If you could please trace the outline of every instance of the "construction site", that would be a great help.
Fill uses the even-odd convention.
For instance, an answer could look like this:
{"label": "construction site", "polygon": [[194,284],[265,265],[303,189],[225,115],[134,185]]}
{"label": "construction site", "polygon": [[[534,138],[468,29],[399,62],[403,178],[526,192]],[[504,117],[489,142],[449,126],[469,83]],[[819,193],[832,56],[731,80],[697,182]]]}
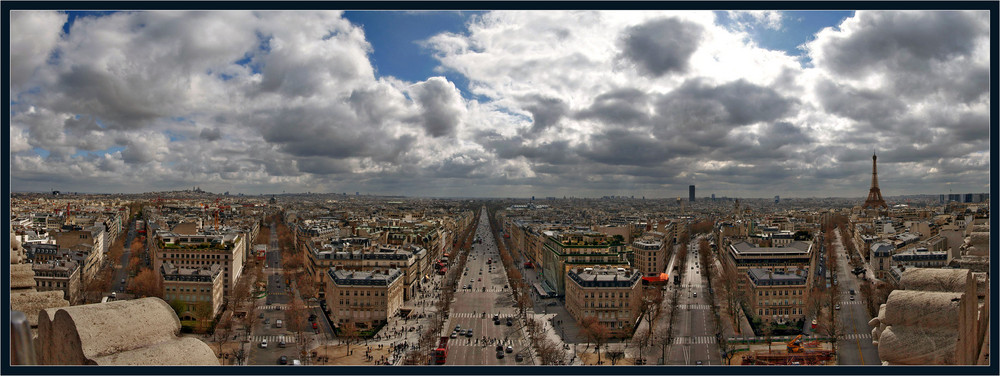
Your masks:
{"label": "construction site", "polygon": [[801,334],[788,342],[773,342],[769,344],[751,344],[747,350],[739,352],[732,360],[730,364],[747,365],[836,365],[836,356],[831,343],[820,341],[801,342]]}

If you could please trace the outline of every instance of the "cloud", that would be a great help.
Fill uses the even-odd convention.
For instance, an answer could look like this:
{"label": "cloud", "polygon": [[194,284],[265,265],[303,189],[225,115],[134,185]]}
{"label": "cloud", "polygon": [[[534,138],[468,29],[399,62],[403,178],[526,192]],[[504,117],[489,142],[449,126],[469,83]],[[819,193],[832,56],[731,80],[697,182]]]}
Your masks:
{"label": "cloud", "polygon": [[36,70],[42,67],[55,48],[60,36],[62,27],[68,16],[63,13],[44,11],[10,11],[10,29],[18,32],[10,34],[10,83],[12,92],[23,87],[30,81]]}
{"label": "cloud", "polygon": [[200,132],[199,137],[202,139],[209,141],[215,141],[221,139],[221,133],[219,129],[215,128],[205,128]]}
{"label": "cloud", "polygon": [[433,137],[453,136],[459,126],[465,108],[455,85],[442,77],[432,77],[425,81],[414,85],[409,90],[415,102],[420,108],[419,122],[426,132]]}
{"label": "cloud", "polygon": [[[746,38],[748,30],[721,23],[714,12],[495,11],[471,15],[461,30],[441,33],[419,42],[440,64],[431,77],[411,83],[374,70],[369,54],[379,48],[339,12],[191,12],[157,11],[78,17],[67,34],[61,31],[66,14],[39,12],[12,13],[10,154],[13,190],[145,191],[200,186],[209,190],[261,192],[340,191],[417,195],[585,195],[630,194],[661,197],[685,194],[687,185],[695,182],[701,190],[732,196],[865,195],[872,147],[877,145],[884,192],[938,192],[946,185],[988,187],[989,147],[989,20],[986,12],[860,12],[836,26],[819,32],[803,51],[813,65],[801,66],[800,57],[762,48]],[[742,12],[730,14],[730,21],[781,32],[781,12]]]}
{"label": "cloud", "polygon": [[621,38],[621,53],[620,58],[633,64],[643,74],[657,77],[671,72],[684,73],[688,67],[688,60],[698,47],[703,29],[699,25],[674,18],[663,18],[627,28]]}
{"label": "cloud", "polygon": [[526,134],[531,135],[538,135],[557,123],[569,111],[569,107],[562,99],[553,97],[547,97],[536,94],[521,99],[524,109],[532,114],[532,125]]}

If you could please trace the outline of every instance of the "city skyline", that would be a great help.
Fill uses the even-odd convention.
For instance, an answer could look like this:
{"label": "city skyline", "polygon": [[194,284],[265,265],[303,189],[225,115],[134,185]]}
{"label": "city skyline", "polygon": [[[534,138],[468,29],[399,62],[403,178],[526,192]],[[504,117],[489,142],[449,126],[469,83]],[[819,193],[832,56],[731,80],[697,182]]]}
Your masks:
{"label": "city skyline", "polygon": [[986,11],[731,12],[507,11],[481,12],[178,12],[80,13],[16,11],[11,13],[10,159],[12,191],[49,191],[129,193],[198,188],[219,193],[341,192],[432,197],[597,197],[622,194],[655,198],[685,197],[690,184],[704,194],[733,197],[864,197],[871,181],[870,153],[877,152],[880,185],[885,196],[989,192],[990,20]]}

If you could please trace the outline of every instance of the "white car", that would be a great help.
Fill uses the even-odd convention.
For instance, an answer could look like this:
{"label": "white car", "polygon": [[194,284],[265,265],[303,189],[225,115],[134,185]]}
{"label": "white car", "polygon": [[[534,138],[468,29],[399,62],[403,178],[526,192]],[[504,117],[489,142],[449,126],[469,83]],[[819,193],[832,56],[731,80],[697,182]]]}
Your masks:
{"label": "white car", "polygon": [[267,348],[267,340],[265,339],[266,340],[262,340],[261,344],[261,348]]}
{"label": "white car", "polygon": [[835,306],[835,310],[839,310],[841,309],[841,305],[840,304],[836,304]]}

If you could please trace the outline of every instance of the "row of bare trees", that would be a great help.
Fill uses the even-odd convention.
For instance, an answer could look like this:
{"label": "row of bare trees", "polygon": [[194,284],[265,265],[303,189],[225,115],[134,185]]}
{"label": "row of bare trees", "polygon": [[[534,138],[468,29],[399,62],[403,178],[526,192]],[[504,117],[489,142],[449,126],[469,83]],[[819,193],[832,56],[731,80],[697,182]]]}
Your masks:
{"label": "row of bare trees", "polygon": [[[409,350],[404,358],[404,363],[410,365],[419,365],[428,364],[431,356],[430,350],[435,348],[446,319],[445,314],[450,311],[450,307],[459,281],[460,275],[467,262],[470,247],[478,221],[473,221],[468,228],[463,231],[458,240],[452,256],[453,265],[446,273],[439,290],[440,294],[435,306],[437,313],[418,338],[417,346]],[[474,218],[478,218],[478,212]]]}

